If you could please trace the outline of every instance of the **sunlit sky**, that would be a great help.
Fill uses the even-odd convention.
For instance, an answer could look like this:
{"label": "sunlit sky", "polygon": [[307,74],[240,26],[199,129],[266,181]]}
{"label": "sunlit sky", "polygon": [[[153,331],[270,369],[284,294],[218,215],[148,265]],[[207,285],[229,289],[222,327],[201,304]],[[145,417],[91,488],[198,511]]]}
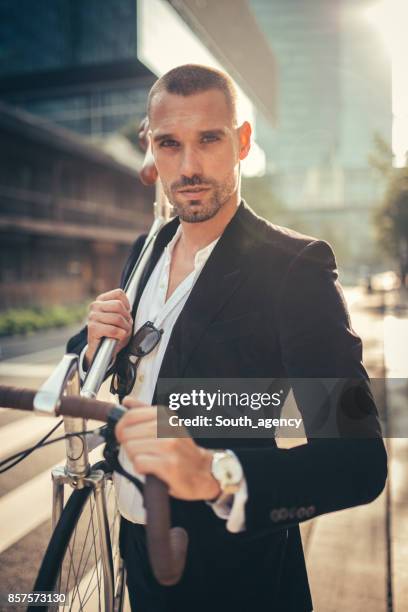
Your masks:
{"label": "sunlit sky", "polygon": [[399,166],[404,165],[406,153],[408,149],[408,0],[377,0],[366,10],[366,17],[373,26],[378,30],[391,57],[392,69],[393,130],[392,135],[395,164]]}

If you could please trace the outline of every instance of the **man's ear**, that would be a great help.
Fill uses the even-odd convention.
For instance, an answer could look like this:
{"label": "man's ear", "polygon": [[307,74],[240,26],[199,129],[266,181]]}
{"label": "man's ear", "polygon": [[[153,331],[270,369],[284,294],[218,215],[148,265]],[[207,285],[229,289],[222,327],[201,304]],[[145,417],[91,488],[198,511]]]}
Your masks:
{"label": "man's ear", "polygon": [[251,138],[252,130],[249,122],[245,121],[238,129],[239,143],[239,159],[242,160],[246,158],[250,150],[251,144]]}

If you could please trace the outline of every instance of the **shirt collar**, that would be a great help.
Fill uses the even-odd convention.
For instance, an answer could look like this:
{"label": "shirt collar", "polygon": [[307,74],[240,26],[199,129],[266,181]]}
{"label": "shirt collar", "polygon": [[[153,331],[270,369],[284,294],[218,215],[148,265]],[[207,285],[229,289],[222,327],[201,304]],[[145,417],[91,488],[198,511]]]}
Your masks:
{"label": "shirt collar", "polygon": [[[218,241],[220,236],[208,245],[198,251],[195,256],[194,265],[195,270],[205,264],[211,253]],[[165,248],[165,265],[170,265],[171,260],[174,248],[182,233],[182,225],[180,224],[177,229],[176,232],[171,240]]]}

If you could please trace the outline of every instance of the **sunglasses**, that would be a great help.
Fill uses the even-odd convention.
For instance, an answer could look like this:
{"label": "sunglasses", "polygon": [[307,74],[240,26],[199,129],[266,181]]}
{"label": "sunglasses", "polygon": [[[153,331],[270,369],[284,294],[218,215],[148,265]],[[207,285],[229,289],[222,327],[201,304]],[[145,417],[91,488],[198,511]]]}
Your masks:
{"label": "sunglasses", "polygon": [[163,329],[157,329],[152,322],[148,321],[137,331],[127,346],[127,350],[118,358],[117,363],[116,371],[112,378],[110,390],[111,394],[116,394],[121,398],[130,394],[133,389],[136,379],[137,369],[142,358],[152,352],[159,342],[163,333]]}

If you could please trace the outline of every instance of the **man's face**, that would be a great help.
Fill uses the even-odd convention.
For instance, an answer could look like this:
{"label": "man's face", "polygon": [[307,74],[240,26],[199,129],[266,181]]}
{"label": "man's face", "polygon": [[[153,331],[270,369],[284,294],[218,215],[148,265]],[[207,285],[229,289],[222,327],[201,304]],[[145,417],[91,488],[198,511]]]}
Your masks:
{"label": "man's face", "polygon": [[166,195],[181,220],[191,223],[205,221],[212,218],[225,204],[229,202],[237,191],[239,182],[239,162],[247,153],[243,154],[240,133],[241,128],[235,128],[232,112],[228,105],[223,92],[218,90],[210,90],[185,97],[165,92],[155,95],[152,101],[149,118],[152,149],[158,173]]}

